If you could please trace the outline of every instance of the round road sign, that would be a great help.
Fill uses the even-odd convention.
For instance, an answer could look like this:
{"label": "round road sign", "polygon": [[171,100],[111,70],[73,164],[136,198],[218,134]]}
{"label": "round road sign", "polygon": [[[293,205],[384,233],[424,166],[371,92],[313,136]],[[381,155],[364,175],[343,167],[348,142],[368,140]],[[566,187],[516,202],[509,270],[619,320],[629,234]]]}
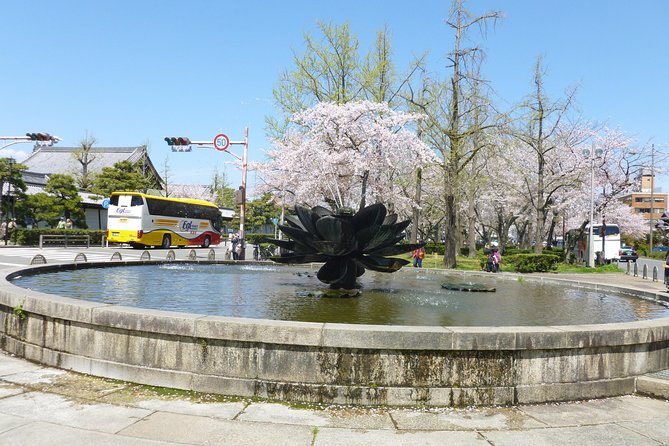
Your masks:
{"label": "round road sign", "polygon": [[230,141],[227,135],[221,133],[221,134],[216,135],[213,142],[215,148],[220,151],[226,151],[230,143]]}

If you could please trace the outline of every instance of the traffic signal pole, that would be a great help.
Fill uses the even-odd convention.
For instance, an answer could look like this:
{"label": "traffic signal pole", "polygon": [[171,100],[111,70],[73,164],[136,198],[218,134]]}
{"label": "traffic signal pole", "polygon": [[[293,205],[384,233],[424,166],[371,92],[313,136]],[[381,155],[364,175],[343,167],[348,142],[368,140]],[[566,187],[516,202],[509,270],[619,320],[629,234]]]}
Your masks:
{"label": "traffic signal pole", "polygon": [[[240,225],[239,236],[242,249],[241,258],[245,260],[245,225],[246,203],[247,172],[248,168],[248,127],[245,127],[244,134],[244,140],[238,141],[232,141],[224,134],[217,134],[213,141],[193,141],[186,137],[165,137],[164,139],[171,148],[173,152],[190,152],[193,145],[205,148],[214,148],[219,151],[227,152],[241,162],[242,178],[242,183],[240,187],[241,196],[238,203],[240,206]],[[228,149],[230,145],[243,145],[243,152],[241,157]]]}

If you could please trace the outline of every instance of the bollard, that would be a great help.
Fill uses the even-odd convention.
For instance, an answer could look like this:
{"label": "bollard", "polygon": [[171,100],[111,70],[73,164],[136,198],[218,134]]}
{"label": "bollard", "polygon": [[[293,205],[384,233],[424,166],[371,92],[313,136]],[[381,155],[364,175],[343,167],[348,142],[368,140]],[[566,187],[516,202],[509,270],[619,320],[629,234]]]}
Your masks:
{"label": "bollard", "polygon": [[643,279],[647,279],[648,277],[648,271],[647,264],[644,264],[643,266],[642,275],[643,273],[642,277]]}
{"label": "bollard", "polygon": [[140,261],[149,261],[151,260],[151,256],[149,252],[145,250],[142,254],[140,258]]}
{"label": "bollard", "polygon": [[87,262],[87,258],[85,254],[83,253],[79,253],[75,256],[74,261],[74,263],[83,262]]}
{"label": "bollard", "polygon": [[634,263],[633,270],[633,276],[636,277],[638,276],[638,267],[637,263]]}
{"label": "bollard", "polygon": [[657,282],[658,280],[658,271],[657,266],[654,266],[653,269],[653,276],[652,278],[653,282]]}
{"label": "bollard", "polygon": [[630,272],[631,268],[631,264],[629,263],[632,263],[628,261],[627,263],[626,274],[629,275],[631,271]]}
{"label": "bollard", "polygon": [[166,256],[166,260],[169,261],[174,261],[175,259],[175,254],[174,250],[169,250]]}
{"label": "bollard", "polygon": [[215,251],[212,249],[210,249],[208,253],[208,260],[210,261],[214,261],[215,259]]}
{"label": "bollard", "polygon": [[122,256],[120,252],[114,252],[111,257],[110,260],[111,261],[116,261],[114,260],[122,261]]}
{"label": "bollard", "polygon": [[47,263],[46,259],[43,255],[39,254],[36,254],[32,259],[30,264],[32,265],[39,264],[45,264]]}
{"label": "bollard", "polygon": [[197,259],[197,255],[195,250],[193,249],[191,249],[188,255],[188,260],[190,260],[192,261]]}

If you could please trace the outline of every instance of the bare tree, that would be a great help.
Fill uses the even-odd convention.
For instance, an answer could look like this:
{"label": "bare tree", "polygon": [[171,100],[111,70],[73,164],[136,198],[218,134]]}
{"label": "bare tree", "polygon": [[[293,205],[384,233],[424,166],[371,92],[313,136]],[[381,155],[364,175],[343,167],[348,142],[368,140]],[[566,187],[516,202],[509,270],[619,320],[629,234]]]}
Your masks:
{"label": "bare tree", "polygon": [[86,190],[92,185],[93,179],[89,171],[89,165],[96,159],[96,155],[93,152],[93,147],[97,142],[96,138],[92,135],[89,135],[87,131],[79,146],[73,153],[73,157],[81,164],[81,171],[75,174],[79,187]]}
{"label": "bare tree", "polygon": [[497,126],[496,122],[483,118],[487,113],[479,113],[479,119],[471,119],[477,109],[489,106],[488,102],[475,97],[479,91],[480,80],[476,74],[482,53],[480,48],[464,46],[466,36],[474,26],[484,31],[489,22],[495,22],[502,15],[498,12],[490,12],[474,17],[465,9],[463,0],[454,0],[447,23],[455,32],[454,48],[449,55],[452,71],[449,79],[445,82],[433,81],[423,83],[422,89],[419,93],[412,91],[408,101],[427,117],[427,127],[424,133],[426,141],[441,154],[443,174],[443,192],[445,207],[445,250],[443,262],[446,268],[455,268],[458,237],[458,195],[462,186],[461,175],[464,169],[486,144],[471,144],[475,137],[490,128]]}

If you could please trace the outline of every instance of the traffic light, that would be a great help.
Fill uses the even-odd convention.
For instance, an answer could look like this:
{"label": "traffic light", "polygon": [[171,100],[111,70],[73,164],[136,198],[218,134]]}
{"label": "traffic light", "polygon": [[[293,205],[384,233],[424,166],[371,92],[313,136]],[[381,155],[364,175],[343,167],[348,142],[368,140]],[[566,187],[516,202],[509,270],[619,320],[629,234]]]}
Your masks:
{"label": "traffic light", "polygon": [[165,137],[164,139],[167,143],[172,149],[172,151],[182,152],[183,151],[191,151],[191,140],[186,137]]}
{"label": "traffic light", "polygon": [[189,138],[185,137],[165,137],[164,140],[171,146],[186,146],[191,144],[191,140]]}
{"label": "traffic light", "polygon": [[33,141],[47,142],[47,141],[51,142],[55,142],[55,137],[47,133],[26,133],[26,136],[30,138]]}

